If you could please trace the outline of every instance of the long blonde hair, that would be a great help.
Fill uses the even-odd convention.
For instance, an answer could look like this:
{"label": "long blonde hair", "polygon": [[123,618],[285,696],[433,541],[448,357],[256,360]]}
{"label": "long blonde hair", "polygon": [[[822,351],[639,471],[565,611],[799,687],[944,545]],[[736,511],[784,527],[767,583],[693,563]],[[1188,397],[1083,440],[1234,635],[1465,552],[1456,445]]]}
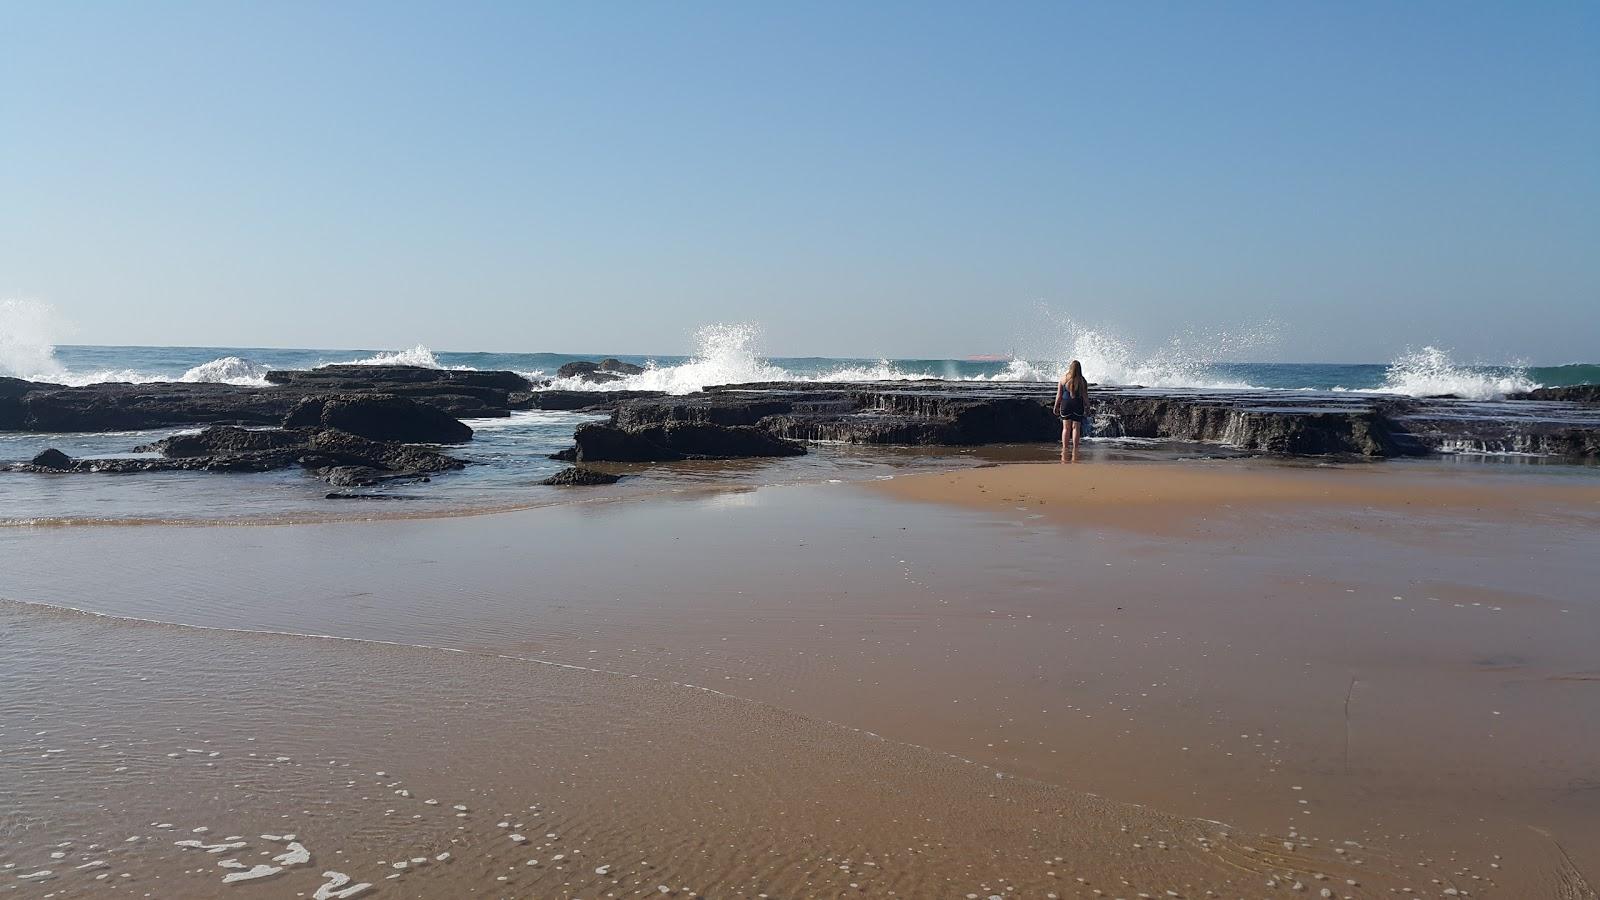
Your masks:
{"label": "long blonde hair", "polygon": [[1076,360],[1072,360],[1063,381],[1070,395],[1075,399],[1086,397],[1088,384],[1082,372],[1080,363]]}

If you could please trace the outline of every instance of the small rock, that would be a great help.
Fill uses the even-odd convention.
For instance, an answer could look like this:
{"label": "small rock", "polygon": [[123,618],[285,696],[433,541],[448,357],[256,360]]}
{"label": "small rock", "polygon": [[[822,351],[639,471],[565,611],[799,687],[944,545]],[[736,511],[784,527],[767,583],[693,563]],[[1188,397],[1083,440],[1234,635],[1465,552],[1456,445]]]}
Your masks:
{"label": "small rock", "polygon": [[543,485],[560,486],[589,486],[613,484],[620,480],[621,476],[583,467],[569,467],[539,482]]}
{"label": "small rock", "polygon": [[31,459],[31,465],[45,469],[66,470],[72,468],[72,459],[56,448],[50,448],[41,452]]}

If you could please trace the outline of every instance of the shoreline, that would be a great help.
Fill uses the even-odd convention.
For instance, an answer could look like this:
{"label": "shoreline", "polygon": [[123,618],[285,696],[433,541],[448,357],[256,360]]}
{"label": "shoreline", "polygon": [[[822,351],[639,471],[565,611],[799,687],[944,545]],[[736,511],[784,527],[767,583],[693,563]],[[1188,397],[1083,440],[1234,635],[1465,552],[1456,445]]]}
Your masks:
{"label": "shoreline", "polygon": [[[968,448],[879,448],[837,443],[817,448],[796,463],[812,469],[779,470],[780,462],[739,460],[670,464],[598,464],[599,470],[624,475],[622,485],[549,488],[539,495],[500,500],[384,495],[339,500],[330,511],[250,512],[232,516],[203,515],[44,516],[0,520],[0,528],[155,527],[272,527],[492,516],[567,505],[636,501],[800,485],[838,483],[890,483],[910,480],[923,487],[901,487],[889,491],[900,498],[983,506],[963,488],[947,492],[935,490],[923,479],[943,474],[1056,465],[1055,451],[1044,445],[1004,445]],[[1332,500],[1349,506],[1354,501],[1328,493],[1260,492],[1257,473],[1307,472],[1338,473],[1416,483],[1450,474],[1472,482],[1520,481],[1557,483],[1557,479],[1600,485],[1600,467],[1578,466],[1536,460],[1511,466],[1498,457],[1441,458],[1379,463],[1334,459],[1301,459],[1247,455],[1188,456],[1172,447],[1098,441],[1084,446],[1082,466],[1119,471],[1128,466],[1222,474],[1211,493],[1155,495],[1121,490],[1114,502],[1142,508],[1155,501],[1175,508],[1237,498],[1265,507]],[[226,484],[242,476],[213,473],[105,474],[91,476],[0,473],[0,478],[102,478],[121,484],[151,485],[151,479],[200,477],[217,483],[197,485],[201,491],[229,489]],[[1420,500],[1457,503],[1472,490],[1436,491]],[[1091,500],[1102,517],[1113,501],[1055,493],[1058,502]],[[1229,498],[1226,473],[1232,473],[1245,496]],[[742,468],[761,477],[778,470],[778,478],[743,480]],[[1534,487],[1535,495],[1551,497],[1552,487]],[[1363,494],[1381,506],[1387,499],[1381,494]],[[1328,483],[1330,492],[1343,475]]]}

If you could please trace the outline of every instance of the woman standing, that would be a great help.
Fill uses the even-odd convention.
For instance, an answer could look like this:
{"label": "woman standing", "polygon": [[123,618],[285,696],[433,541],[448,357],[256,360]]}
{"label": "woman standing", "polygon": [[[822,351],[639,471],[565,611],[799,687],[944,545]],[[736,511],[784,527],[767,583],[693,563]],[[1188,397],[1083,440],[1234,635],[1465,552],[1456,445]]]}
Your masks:
{"label": "woman standing", "polygon": [[1062,419],[1062,463],[1068,462],[1068,449],[1070,440],[1071,462],[1077,462],[1078,445],[1087,408],[1087,382],[1082,373],[1079,361],[1073,360],[1059,382],[1053,410]]}

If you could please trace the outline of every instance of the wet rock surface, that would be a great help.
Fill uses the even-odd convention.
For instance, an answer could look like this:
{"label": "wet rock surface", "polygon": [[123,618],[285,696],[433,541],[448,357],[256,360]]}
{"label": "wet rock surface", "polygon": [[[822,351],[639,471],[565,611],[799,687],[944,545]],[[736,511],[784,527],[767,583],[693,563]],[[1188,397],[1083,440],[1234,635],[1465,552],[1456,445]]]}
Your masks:
{"label": "wet rock surface", "polygon": [[374,440],[419,443],[460,443],[472,439],[472,429],[435,406],[392,394],[340,394],[304,398],[285,416],[284,427],[306,427],[332,429]]}
{"label": "wet rock surface", "polygon": [[309,370],[271,371],[265,376],[268,382],[297,392],[301,395],[378,393],[407,398],[433,406],[457,418],[502,417],[515,407],[513,395],[526,395],[535,385],[515,372],[436,369],[414,366],[379,366],[346,364],[326,366]]}
{"label": "wet rock surface", "polygon": [[643,462],[798,456],[806,453],[802,444],[778,436],[764,429],[745,425],[729,426],[706,423],[674,421],[661,424],[627,428],[605,423],[590,423],[579,427],[575,434],[575,448],[556,454],[555,458],[578,462],[594,461]]}
{"label": "wet rock surface", "polygon": [[95,432],[156,429],[204,424],[277,425],[302,395],[268,388],[202,383],[172,383],[138,384],[106,383],[75,387],[0,378],[0,430],[36,432]]}
{"label": "wet rock surface", "polygon": [[1592,404],[1600,403],[1600,385],[1585,384],[1578,385],[1538,388],[1531,391],[1513,395],[1511,399],[1572,402]]}
{"label": "wet rock surface", "polygon": [[615,358],[605,358],[598,362],[578,361],[567,363],[558,368],[556,374],[557,378],[574,378],[593,383],[604,383],[614,381],[629,375],[637,375],[644,371],[643,367],[623,362]]}
{"label": "wet rock surface", "polygon": [[540,484],[554,486],[593,486],[613,484],[619,481],[622,476],[583,467],[569,467],[541,481]]}
{"label": "wet rock surface", "polygon": [[214,426],[195,434],[176,435],[138,448],[134,452],[161,453],[161,458],[119,458],[71,459],[56,449],[46,450],[29,463],[11,467],[16,471],[124,474],[175,471],[264,472],[298,465],[337,486],[368,486],[395,480],[426,480],[430,474],[463,468],[467,463],[426,446],[388,441],[376,441],[335,429],[295,428],[248,429],[235,426]]}
{"label": "wet rock surface", "polygon": [[63,452],[54,448],[50,448],[41,452],[31,459],[29,465],[44,470],[66,470],[71,468],[73,461]]}
{"label": "wet rock surface", "polygon": [[134,452],[154,452],[169,458],[184,458],[225,455],[287,449],[304,445],[308,439],[303,432],[274,429],[252,429],[236,426],[214,426],[200,432],[176,435],[134,448]]}
{"label": "wet rock surface", "polygon": [[[34,432],[99,432],[217,424],[256,426],[280,424],[304,398],[374,395],[414,402],[454,418],[508,416],[513,409],[526,408],[535,385],[516,373],[442,370],[408,366],[364,366],[343,365],[303,371],[268,372],[269,386],[168,382],[142,384],[102,383],[75,387],[0,377],[0,430]],[[369,426],[356,425],[354,419],[344,422],[367,431],[384,427],[385,416],[375,416]],[[419,415],[390,400],[394,414]],[[354,407],[346,412],[353,418],[364,411]],[[434,437],[425,440],[466,440],[461,438]],[[440,429],[450,428],[438,419]]]}
{"label": "wet rock surface", "polygon": [[535,391],[513,398],[514,408],[520,409],[558,411],[586,411],[614,409],[621,401],[665,396],[658,392],[630,391],[580,391],[551,389]]}

